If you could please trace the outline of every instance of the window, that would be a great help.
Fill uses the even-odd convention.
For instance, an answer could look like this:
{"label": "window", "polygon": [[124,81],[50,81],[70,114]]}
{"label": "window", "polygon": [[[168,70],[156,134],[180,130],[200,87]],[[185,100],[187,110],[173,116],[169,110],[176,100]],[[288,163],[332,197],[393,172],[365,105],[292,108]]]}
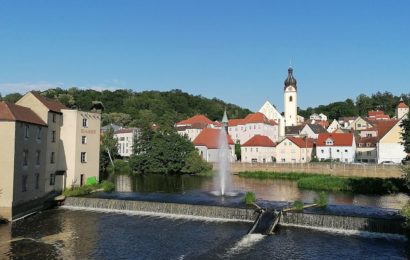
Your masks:
{"label": "window", "polygon": [[372,134],[371,133],[367,133],[366,136],[368,137],[372,137]]}
{"label": "window", "polygon": [[27,181],[28,177],[27,175],[23,175],[22,178],[22,192],[26,192],[27,190]]}
{"label": "window", "polygon": [[337,148],[337,152],[340,152],[339,148],[338,150]]}
{"label": "window", "polygon": [[23,166],[27,166],[28,164],[28,150],[24,150],[23,153]]}
{"label": "window", "polygon": [[345,153],[349,152],[347,151],[349,150],[345,149]]}
{"label": "window", "polygon": [[51,164],[54,164],[55,162],[55,153],[53,152],[51,152],[50,161]]}
{"label": "window", "polygon": [[56,120],[56,114],[53,113],[52,116],[52,122],[54,122],[55,124]]}
{"label": "window", "polygon": [[39,173],[36,173],[35,176],[35,182],[34,185],[35,183],[34,187],[35,185],[35,189],[39,189]]}
{"label": "window", "polygon": [[124,137],[120,137],[119,139],[120,141],[124,141],[126,139]]}
{"label": "window", "polygon": [[285,163],[287,161],[285,160],[287,159],[283,158],[282,157],[281,162]]}
{"label": "window", "polygon": [[371,151],[367,151],[367,156],[371,156],[372,152]]}
{"label": "window", "polygon": [[362,155],[362,152],[360,151],[359,150],[358,155]]}
{"label": "window", "polygon": [[87,142],[87,137],[86,136],[82,136],[81,142],[82,144],[86,144]]}
{"label": "window", "polygon": [[292,102],[293,101],[293,97],[291,95],[289,98],[289,102]]}
{"label": "window", "polygon": [[50,174],[50,178],[49,185],[51,186],[55,185],[55,174]]}
{"label": "window", "polygon": [[80,159],[81,159],[81,163],[86,163],[86,152],[81,152]]}
{"label": "window", "polygon": [[323,148],[321,151],[322,155],[324,152]]}
{"label": "window", "polygon": [[36,165],[39,166],[40,164],[40,155],[41,155],[40,151],[36,151]]}
{"label": "window", "polygon": [[258,152],[258,148],[256,148],[256,152]]}
{"label": "window", "polygon": [[29,126],[27,123],[25,126],[25,138],[29,138]]}
{"label": "window", "polygon": [[83,121],[82,125],[83,123],[83,127],[88,127],[88,120],[84,118]]}
{"label": "window", "polygon": [[257,163],[257,159],[256,158],[252,158],[251,161],[253,163]]}
{"label": "window", "polygon": [[333,140],[330,138],[329,137],[326,141],[326,145],[333,145]]}
{"label": "window", "polygon": [[42,129],[39,125],[37,133],[37,140],[41,140],[41,137]]}
{"label": "window", "polygon": [[367,143],[367,145],[366,143],[367,147],[371,147],[371,143]]}
{"label": "window", "polygon": [[54,131],[56,130],[52,131],[52,142],[54,143],[56,140],[56,131]]}

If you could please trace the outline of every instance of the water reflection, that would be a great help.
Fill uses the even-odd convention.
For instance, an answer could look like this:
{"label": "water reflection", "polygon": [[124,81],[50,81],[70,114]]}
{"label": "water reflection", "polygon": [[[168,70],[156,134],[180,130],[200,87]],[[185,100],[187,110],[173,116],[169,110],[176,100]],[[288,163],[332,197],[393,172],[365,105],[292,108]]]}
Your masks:
{"label": "water reflection", "polygon": [[[196,176],[187,176],[189,175],[177,176],[148,175],[150,176],[138,176],[132,178],[128,176],[117,176],[116,189],[119,192],[158,193],[178,193],[183,194],[189,191],[198,191],[210,192],[214,189],[212,177]],[[236,175],[232,176],[233,189],[241,192],[254,191],[258,199],[274,201],[290,201],[301,200],[308,203],[313,202],[317,195],[317,191],[298,189],[296,181],[284,180],[266,180],[243,178]],[[399,209],[406,203],[409,198],[406,194],[382,195],[384,196],[354,194],[335,192],[329,192],[328,199],[330,204],[360,205],[365,206]]]}

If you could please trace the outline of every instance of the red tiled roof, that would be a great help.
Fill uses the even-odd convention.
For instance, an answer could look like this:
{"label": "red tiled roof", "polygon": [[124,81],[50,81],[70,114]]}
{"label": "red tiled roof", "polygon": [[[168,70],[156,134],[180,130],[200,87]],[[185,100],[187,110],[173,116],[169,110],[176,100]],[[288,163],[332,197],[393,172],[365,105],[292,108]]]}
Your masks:
{"label": "red tiled roof", "polygon": [[62,108],[63,109],[67,109],[67,107],[61,103],[55,100],[50,99],[43,96],[35,92],[29,92],[32,94],[45,106],[52,112],[61,113]]}
{"label": "red tiled roof", "polygon": [[367,144],[368,144],[372,145],[369,147],[373,147],[376,146],[377,142],[378,142],[378,138],[376,137],[364,137],[357,139],[357,144],[355,144],[359,147],[368,147]]}
{"label": "red tiled roof", "polygon": [[230,119],[228,122],[228,126],[235,126],[239,125],[244,124],[244,119]]}
{"label": "red tiled roof", "polygon": [[243,120],[245,122],[243,122],[244,124],[257,123],[262,123],[274,125],[278,124],[274,121],[273,122],[266,117],[263,113],[258,112],[247,115]]}
{"label": "red tiled roof", "polygon": [[333,146],[352,146],[354,137],[352,133],[323,133],[318,135],[317,146],[326,146],[326,141],[329,137],[330,138],[333,140]]}
{"label": "red tiled roof", "polygon": [[214,123],[210,119],[203,115],[196,115],[192,117],[181,121],[176,123],[177,127],[179,125],[194,125],[194,124],[198,125],[198,124],[207,126],[208,125]]}
{"label": "red tiled roof", "polygon": [[269,137],[260,135],[256,135],[254,136],[242,145],[242,147],[251,147],[249,146],[256,147],[275,147],[276,145]]}
{"label": "red tiled roof", "polygon": [[[201,132],[195,139],[192,143],[196,146],[205,146],[209,149],[218,149],[219,147],[218,143],[219,139],[220,131],[225,131],[222,129],[204,128]],[[234,143],[231,137],[226,133],[229,145],[234,145]]]}
{"label": "red tiled roof", "polygon": [[314,140],[310,138],[298,137],[288,137],[284,140],[288,139],[289,140],[298,146],[298,147],[303,148],[307,147],[308,148],[313,148],[314,144]]}
{"label": "red tiled roof", "polygon": [[402,101],[398,104],[398,108],[410,108]]}
{"label": "red tiled roof", "polygon": [[17,121],[46,126],[46,123],[29,108],[17,105],[7,102],[0,102],[0,121]]}

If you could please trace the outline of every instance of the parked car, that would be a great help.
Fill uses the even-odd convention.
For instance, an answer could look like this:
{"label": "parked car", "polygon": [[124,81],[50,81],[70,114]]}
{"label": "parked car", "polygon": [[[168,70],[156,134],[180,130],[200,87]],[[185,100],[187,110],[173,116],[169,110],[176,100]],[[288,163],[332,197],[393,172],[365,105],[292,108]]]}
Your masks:
{"label": "parked car", "polygon": [[392,161],[384,161],[379,164],[386,165],[394,165],[398,164]]}

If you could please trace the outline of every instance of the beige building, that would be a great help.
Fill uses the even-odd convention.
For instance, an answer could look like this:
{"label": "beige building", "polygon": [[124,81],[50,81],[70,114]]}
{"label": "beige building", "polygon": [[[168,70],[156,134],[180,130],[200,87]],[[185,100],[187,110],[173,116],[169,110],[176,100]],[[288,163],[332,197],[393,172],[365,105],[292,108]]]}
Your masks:
{"label": "beige building", "polygon": [[269,137],[260,135],[256,135],[241,146],[241,161],[249,163],[271,163],[275,162],[276,152],[276,145]]}
{"label": "beige building", "polygon": [[31,110],[28,108],[16,105],[6,102],[0,102],[0,141],[1,139],[0,151],[0,216],[10,220],[15,217],[23,215],[27,210],[27,203],[31,207],[35,207],[39,206],[38,201],[42,199],[46,194],[44,184],[46,177],[45,165],[47,136],[47,126],[45,122]]}
{"label": "beige building", "polygon": [[63,187],[67,188],[75,186],[81,186],[85,184],[87,179],[91,177],[96,177],[98,180],[99,172],[100,136],[101,114],[67,109],[62,110],[64,120],[61,129],[62,152],[59,155],[59,159],[66,169]]}
{"label": "beige building", "polygon": [[305,163],[310,161],[312,157],[314,146],[313,140],[309,138],[297,137],[287,137],[281,141],[276,147],[276,163]]}
{"label": "beige building", "polygon": [[99,113],[91,113],[68,109],[62,104],[33,92],[29,92],[25,95],[15,104],[0,102],[0,137],[2,141],[0,148],[0,215],[10,219],[41,206],[47,197],[52,196],[67,187],[84,185],[88,177],[99,177],[100,125],[101,117]]}

